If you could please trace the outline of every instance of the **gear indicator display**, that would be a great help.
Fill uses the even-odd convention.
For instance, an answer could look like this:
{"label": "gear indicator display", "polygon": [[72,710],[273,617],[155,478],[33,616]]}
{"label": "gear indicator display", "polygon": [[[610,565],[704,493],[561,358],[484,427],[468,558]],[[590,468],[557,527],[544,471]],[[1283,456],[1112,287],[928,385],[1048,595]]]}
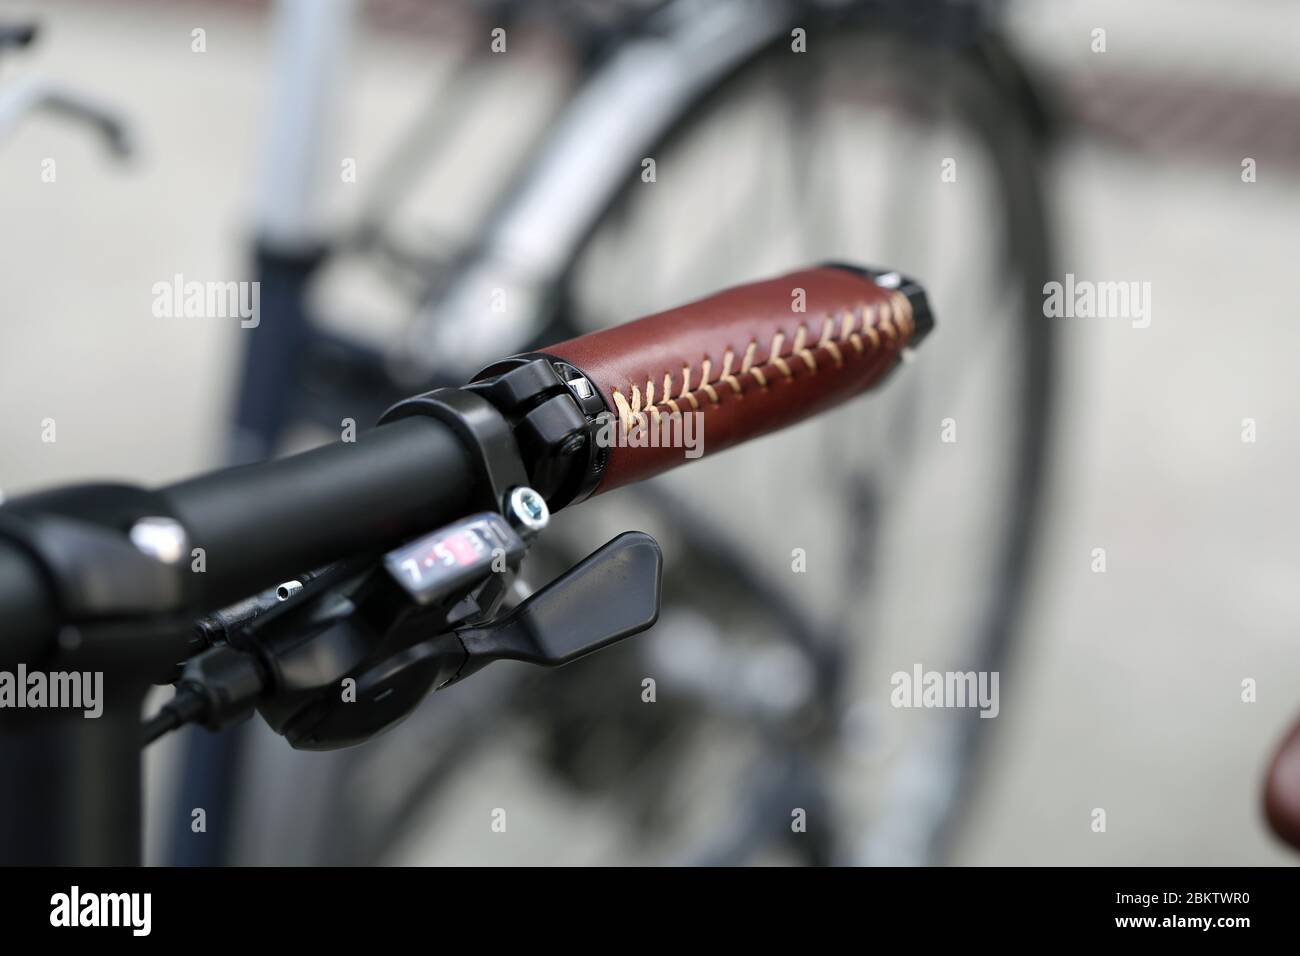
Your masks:
{"label": "gear indicator display", "polygon": [[384,564],[389,574],[418,604],[431,604],[473,585],[498,569],[502,571],[515,566],[525,553],[525,545],[519,536],[499,514],[484,512],[464,519],[404,545],[385,555]]}

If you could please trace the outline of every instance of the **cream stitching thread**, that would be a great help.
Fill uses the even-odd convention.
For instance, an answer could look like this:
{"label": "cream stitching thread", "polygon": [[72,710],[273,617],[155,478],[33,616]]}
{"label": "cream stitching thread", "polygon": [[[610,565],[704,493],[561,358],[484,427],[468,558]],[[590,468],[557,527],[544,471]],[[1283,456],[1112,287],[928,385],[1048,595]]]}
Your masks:
{"label": "cream stitching thread", "polygon": [[810,372],[815,373],[817,370],[816,362],[811,350],[806,347],[806,327],[801,323],[797,330],[795,338],[792,346],[792,354],[798,354],[804,361]]}
{"label": "cream stitching thread", "polygon": [[737,378],[731,374],[731,368],[734,357],[734,351],[728,348],[724,357],[724,365],[720,380],[726,382],[733,390],[735,394],[743,397],[741,387]]}
{"label": "cream stitching thread", "polygon": [[881,304],[881,317],[880,324],[882,329],[891,343],[897,342],[899,337],[899,331],[894,327],[891,302],[887,300]]}
{"label": "cream stitching thread", "polygon": [[831,339],[834,323],[832,318],[827,317],[824,322],[822,334],[818,342],[816,347],[824,349],[829,352],[834,360],[837,368],[843,366],[843,356],[837,344]]}
{"label": "cream stitching thread", "polygon": [[716,391],[709,380],[709,376],[711,369],[711,359],[705,358],[702,363],[702,372],[700,389],[704,391],[714,405],[719,404],[719,399]]}
{"label": "cream stitching thread", "polygon": [[767,363],[775,365],[782,373],[788,381],[793,377],[787,362],[781,355],[781,348],[784,343],[785,338],[784,333],[778,331],[774,336],[771,348],[770,347]]}
{"label": "cream stitching thread", "polygon": [[915,324],[911,301],[904,295],[894,290],[891,295],[891,299],[894,303],[897,314],[896,321],[900,323],[903,332],[910,338],[915,331]]}
{"label": "cream stitching thread", "polygon": [[[812,347],[807,344],[808,330],[802,322],[797,328],[788,356],[798,356],[813,375],[819,371],[814,350],[821,349],[831,356],[837,368],[844,364],[844,355],[839,346],[848,342],[859,356],[865,352],[863,336],[869,341],[874,352],[881,346],[881,332],[891,345],[910,338],[916,329],[910,300],[894,289],[887,300],[874,304],[862,303],[844,312],[837,341],[834,336],[835,322],[829,315],[825,318],[820,336]],[[641,403],[641,389],[635,384],[630,385],[631,403],[618,388],[613,389],[613,400],[623,427],[630,430],[634,419],[643,420],[648,412],[658,424],[661,404],[668,406],[674,414],[680,414],[679,401],[686,400],[696,412],[701,408],[694,391],[703,391],[713,405],[721,403],[711,378],[712,360],[706,356],[701,360],[701,381],[695,390],[690,387],[691,366],[683,365],[681,391],[672,399],[672,373],[665,370],[661,401],[654,402],[655,387],[652,378],[646,378],[644,412]],[[742,357],[739,376],[750,375],[765,391],[769,384],[761,366],[770,365],[780,371],[786,380],[792,380],[794,375],[782,351],[786,336],[779,329],[774,335],[765,361],[755,365],[758,341],[749,342]],[[724,353],[722,369],[716,381],[728,384],[735,394],[743,398],[741,383],[732,370],[734,351],[729,348]],[[853,329],[860,318],[861,333]]]}
{"label": "cream stitching thread", "polygon": [[646,410],[650,412],[653,423],[657,426],[660,422],[660,412],[654,401],[654,385],[653,380],[647,379],[645,395]]}

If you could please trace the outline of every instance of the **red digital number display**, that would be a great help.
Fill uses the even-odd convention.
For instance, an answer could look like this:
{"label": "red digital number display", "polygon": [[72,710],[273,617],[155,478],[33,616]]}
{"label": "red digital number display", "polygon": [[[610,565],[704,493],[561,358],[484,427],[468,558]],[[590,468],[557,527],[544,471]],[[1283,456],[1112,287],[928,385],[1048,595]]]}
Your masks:
{"label": "red digital number display", "polygon": [[441,543],[451,554],[458,565],[467,566],[474,563],[482,550],[482,544],[478,536],[470,532],[460,532],[445,539]]}

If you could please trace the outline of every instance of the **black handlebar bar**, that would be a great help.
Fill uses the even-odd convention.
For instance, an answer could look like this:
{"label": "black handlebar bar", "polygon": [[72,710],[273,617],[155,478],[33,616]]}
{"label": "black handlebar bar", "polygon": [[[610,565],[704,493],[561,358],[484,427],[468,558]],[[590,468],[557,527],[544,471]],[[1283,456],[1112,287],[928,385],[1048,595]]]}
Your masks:
{"label": "black handlebar bar", "polygon": [[0,642],[0,661],[5,665],[18,661],[34,660],[42,654],[47,645],[51,629],[57,626],[56,605],[50,593],[50,587],[34,558],[15,542],[0,540],[0,612],[6,620],[6,627]]}
{"label": "black handlebar bar", "polygon": [[[428,417],[404,418],[360,434],[357,442],[341,442],[269,462],[224,469],[158,490],[157,497],[170,505],[171,515],[186,532],[190,547],[203,549],[203,572],[188,579],[188,602],[195,613],[215,609],[302,571],[354,555],[390,547],[409,536],[454,519],[467,511],[473,485],[471,456],[447,424]],[[61,621],[59,590],[34,553],[17,536],[0,534],[0,617],[6,624],[0,639],[0,661],[33,660],[50,647]],[[47,497],[40,495],[8,502],[4,511],[20,514]],[[189,571],[189,553],[182,559]]]}
{"label": "black handlebar bar", "polygon": [[248,465],[204,475],[172,486],[164,492],[194,544],[206,551],[205,605],[223,604],[303,570],[368,551],[391,547],[404,538],[457,518],[467,510],[473,485],[470,455],[447,426],[433,418],[405,418],[361,434],[358,442],[334,444],[264,464]]}

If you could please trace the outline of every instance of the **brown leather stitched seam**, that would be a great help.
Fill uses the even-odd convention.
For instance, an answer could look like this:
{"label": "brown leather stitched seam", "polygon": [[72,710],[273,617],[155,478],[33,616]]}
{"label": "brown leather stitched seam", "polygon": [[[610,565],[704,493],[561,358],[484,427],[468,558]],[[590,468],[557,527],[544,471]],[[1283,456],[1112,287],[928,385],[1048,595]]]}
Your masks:
{"label": "brown leather stitched seam", "polygon": [[[910,300],[893,290],[888,298],[876,304],[860,303],[851,310],[845,310],[837,340],[832,337],[835,322],[832,316],[825,316],[819,338],[812,347],[807,344],[808,332],[804,322],[799,323],[789,354],[783,355],[780,350],[786,338],[780,328],[774,333],[767,357],[761,364],[753,364],[758,341],[751,340],[744,353],[740,373],[752,377],[763,390],[769,388],[764,368],[773,367],[788,381],[795,377],[786,358],[800,358],[810,375],[816,375],[820,369],[814,351],[824,351],[833,361],[836,369],[844,366],[844,354],[839,345],[852,345],[855,355],[865,354],[861,336],[869,338],[873,352],[881,346],[881,332],[890,345],[908,342],[915,330]],[[633,428],[633,419],[648,413],[658,423],[661,405],[680,415],[679,401],[689,402],[693,410],[700,411],[700,404],[694,393],[702,390],[712,406],[721,403],[714,383],[727,383],[738,396],[744,398],[740,379],[730,371],[735,357],[734,350],[728,348],[724,355],[723,368],[718,378],[711,381],[712,359],[706,355],[701,362],[701,382],[695,389],[690,388],[691,366],[683,366],[682,387],[676,399],[669,397],[672,389],[672,372],[664,372],[663,399],[656,403],[653,376],[647,376],[644,409],[640,387],[630,384],[631,403],[617,387],[611,392],[624,431]],[[854,331],[854,320],[861,318],[861,334]],[[869,312],[873,322],[866,322]]]}

